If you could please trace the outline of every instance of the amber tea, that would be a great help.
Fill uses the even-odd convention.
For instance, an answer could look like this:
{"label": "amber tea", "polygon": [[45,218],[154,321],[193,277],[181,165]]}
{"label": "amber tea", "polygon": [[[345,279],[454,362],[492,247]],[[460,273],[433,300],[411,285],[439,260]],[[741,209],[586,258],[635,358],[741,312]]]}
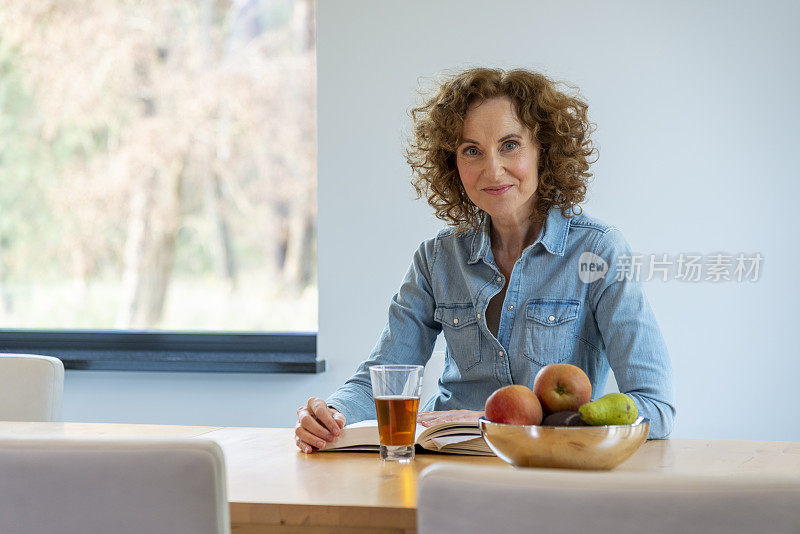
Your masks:
{"label": "amber tea", "polygon": [[404,462],[413,460],[414,456],[415,431],[424,367],[419,365],[373,365],[369,369],[375,403],[380,441],[380,459]]}
{"label": "amber tea", "polygon": [[416,422],[420,397],[394,396],[375,397],[376,410],[381,444],[395,446],[401,445],[405,446],[413,445],[415,441]]}

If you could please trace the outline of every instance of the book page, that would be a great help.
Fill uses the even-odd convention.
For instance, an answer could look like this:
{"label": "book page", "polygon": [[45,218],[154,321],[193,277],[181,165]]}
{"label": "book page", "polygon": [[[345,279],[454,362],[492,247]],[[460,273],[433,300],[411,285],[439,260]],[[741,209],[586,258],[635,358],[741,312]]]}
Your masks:
{"label": "book page", "polygon": [[342,430],[339,436],[332,442],[327,444],[322,451],[333,450],[358,446],[364,446],[377,448],[379,445],[379,437],[377,425],[377,420],[365,420],[359,422],[346,425]]}
{"label": "book page", "polygon": [[423,428],[423,432],[419,433],[420,424],[418,427],[417,442],[435,437],[454,435],[467,435],[471,439],[482,434],[477,421],[472,422],[466,421],[458,421],[456,422],[446,422],[437,424],[427,428]]}

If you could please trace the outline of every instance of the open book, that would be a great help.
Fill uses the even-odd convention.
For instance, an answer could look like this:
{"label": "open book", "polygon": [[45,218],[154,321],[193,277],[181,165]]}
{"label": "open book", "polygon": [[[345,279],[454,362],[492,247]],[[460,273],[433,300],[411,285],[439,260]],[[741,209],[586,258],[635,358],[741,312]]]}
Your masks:
{"label": "open book", "polygon": [[[493,456],[494,455],[481,436],[481,432],[477,422],[446,422],[427,427],[418,424],[416,428],[416,443],[418,452],[422,449],[437,452],[457,454]],[[366,420],[345,426],[337,439],[327,445],[321,452],[330,451],[379,451],[379,437],[377,425],[377,420]]]}

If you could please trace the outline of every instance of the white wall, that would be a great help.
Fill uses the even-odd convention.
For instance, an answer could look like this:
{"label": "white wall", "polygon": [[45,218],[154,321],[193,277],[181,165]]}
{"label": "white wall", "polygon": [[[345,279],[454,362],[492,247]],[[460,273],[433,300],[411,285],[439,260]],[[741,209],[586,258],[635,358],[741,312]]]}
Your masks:
{"label": "white wall", "polygon": [[792,25],[800,15],[798,6],[770,1],[751,5],[725,2],[641,4],[634,2],[492,2],[468,0],[390,2],[323,0],[318,3],[319,106],[319,189],[320,357],[327,360],[328,372],[317,376],[67,372],[64,413],[65,419],[254,426],[291,426],[295,407],[310,394],[326,395],[336,387],[370,351],[384,323],[388,301],[397,288],[416,246],[440,227],[423,201],[414,202],[401,148],[416,87],[441,70],[481,65],[532,68],[577,84],[589,102],[600,153],[585,212],[620,226],[635,250],[644,253],[761,253],[765,259],[757,283],[710,283],[648,282],[645,286],[672,355],[676,377],[678,417],[674,436],[800,441],[800,422],[791,415],[800,368],[800,353],[792,336],[800,284],[793,270],[800,262],[792,211],[800,193],[795,157],[798,135],[800,72],[795,54],[800,42]]}

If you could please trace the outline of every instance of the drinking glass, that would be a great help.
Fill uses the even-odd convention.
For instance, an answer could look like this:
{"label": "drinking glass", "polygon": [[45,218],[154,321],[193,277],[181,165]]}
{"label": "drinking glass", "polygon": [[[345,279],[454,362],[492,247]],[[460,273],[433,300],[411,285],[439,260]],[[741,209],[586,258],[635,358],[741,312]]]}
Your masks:
{"label": "drinking glass", "polygon": [[422,379],[424,367],[420,365],[376,365],[369,367],[376,409],[380,442],[380,456],[382,460],[401,461],[411,461],[414,457],[416,423],[422,384]]}

